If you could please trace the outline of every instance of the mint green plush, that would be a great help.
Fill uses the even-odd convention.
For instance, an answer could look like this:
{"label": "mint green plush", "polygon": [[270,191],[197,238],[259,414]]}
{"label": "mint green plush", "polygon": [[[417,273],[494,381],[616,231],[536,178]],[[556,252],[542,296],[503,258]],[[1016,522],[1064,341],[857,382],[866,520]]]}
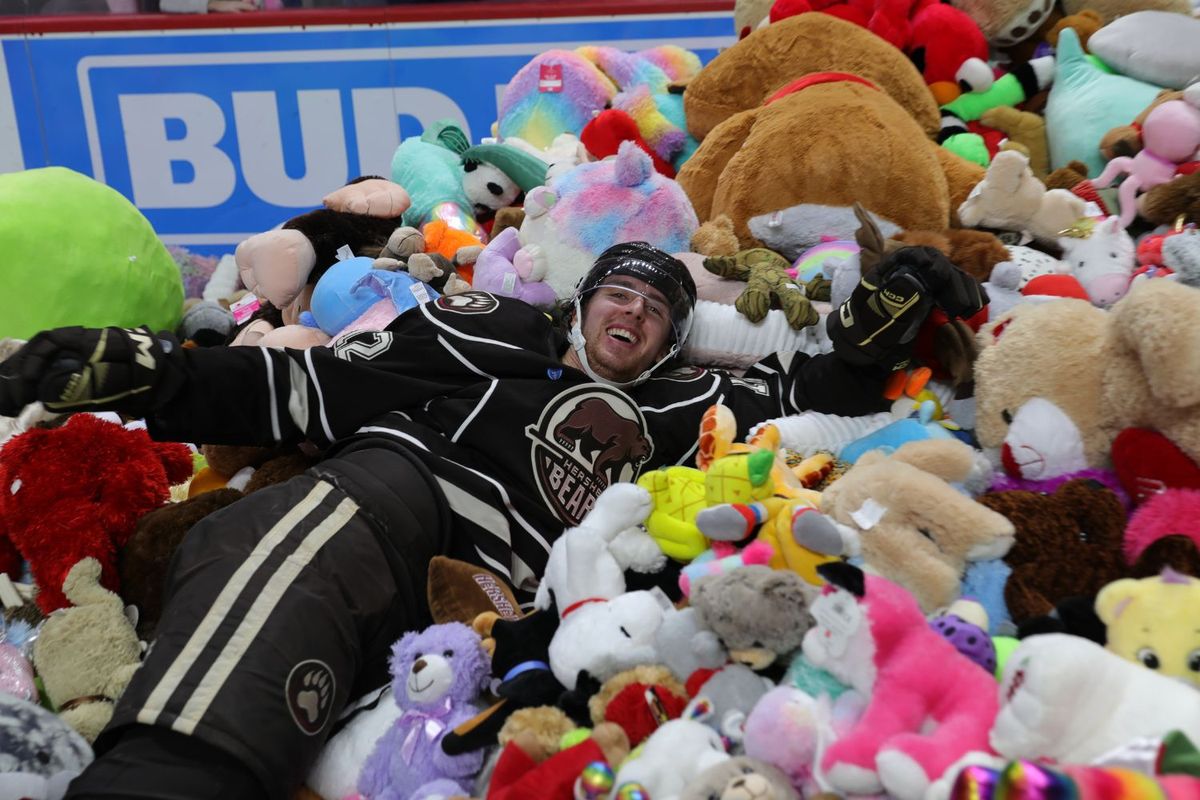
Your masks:
{"label": "mint green plush", "polygon": [[1061,32],[1058,43],[1055,81],[1050,92],[1045,111],[1051,166],[1054,170],[1076,159],[1087,165],[1091,177],[1097,177],[1103,169],[1105,162],[1099,150],[1099,144],[1104,134],[1115,127],[1129,124],[1152,102],[1160,91],[1159,87],[1124,76],[1102,72],[1089,61],[1081,46],[1076,32],[1068,28]]}
{"label": "mint green plush", "polygon": [[154,330],[173,330],[181,318],[184,293],[178,266],[141,212],[120,193],[82,174],[62,167],[50,167],[0,175],[0,336],[26,339],[44,329],[69,325],[134,327],[148,324]]}

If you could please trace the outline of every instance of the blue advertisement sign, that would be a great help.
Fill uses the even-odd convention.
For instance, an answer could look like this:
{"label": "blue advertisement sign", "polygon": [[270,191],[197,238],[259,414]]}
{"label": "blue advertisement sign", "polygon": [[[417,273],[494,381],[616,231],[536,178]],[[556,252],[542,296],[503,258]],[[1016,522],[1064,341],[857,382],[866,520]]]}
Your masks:
{"label": "blue advertisement sign", "polygon": [[540,51],[598,43],[633,51],[670,42],[696,51],[705,62],[734,39],[728,13],[692,13],[617,17],[526,19],[340,26],[0,36],[0,172],[60,164],[90,175],[124,193],[142,210],[167,243],[228,252],[238,241],[320,204],[323,194],[361,174],[389,175],[391,155],[402,138],[420,133],[427,124],[446,117],[458,121],[475,141],[490,135],[504,83]]}

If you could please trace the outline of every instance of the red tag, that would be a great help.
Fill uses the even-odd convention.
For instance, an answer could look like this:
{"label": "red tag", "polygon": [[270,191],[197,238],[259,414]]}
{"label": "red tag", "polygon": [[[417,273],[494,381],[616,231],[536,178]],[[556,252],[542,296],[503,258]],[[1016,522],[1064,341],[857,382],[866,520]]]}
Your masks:
{"label": "red tag", "polygon": [[563,79],[562,66],[559,64],[551,64],[547,63],[540,66],[539,82],[538,86],[541,93],[561,93],[563,86]]}

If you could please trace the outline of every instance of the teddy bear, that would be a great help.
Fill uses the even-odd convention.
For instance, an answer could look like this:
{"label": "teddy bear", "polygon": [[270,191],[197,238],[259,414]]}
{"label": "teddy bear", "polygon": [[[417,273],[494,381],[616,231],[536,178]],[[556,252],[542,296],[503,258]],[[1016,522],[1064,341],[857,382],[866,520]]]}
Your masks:
{"label": "teddy bear", "polygon": [[646,519],[652,505],[649,492],[634,483],[617,483],[604,490],[580,525],[567,530],[553,544],[542,579],[535,594],[534,607],[543,612],[554,606],[560,621],[549,646],[549,662],[554,675],[567,690],[575,690],[582,674],[601,682],[628,668],[657,661],[655,635],[665,615],[673,610],[670,601],[662,591],[626,591],[625,568],[632,567],[661,568],[665,559],[655,542],[639,527]]}
{"label": "teddy bear", "polygon": [[517,236],[521,245],[510,258],[511,238],[485,249],[477,266],[474,286],[505,295],[540,301],[550,296],[547,291],[529,286],[544,281],[556,299],[569,298],[578,282],[603,250],[617,242],[645,241],[670,253],[685,250],[698,222],[690,202],[678,185],[654,171],[649,157],[631,142],[624,142],[613,159],[581,165],[543,187],[538,188],[526,195],[525,216]]}
{"label": "teddy bear", "polygon": [[472,701],[487,687],[491,674],[491,665],[477,633],[463,623],[445,623],[405,635],[393,646],[390,662],[393,698],[403,712],[376,744],[359,777],[357,790],[369,800],[413,800],[431,796],[424,787],[438,781],[454,783],[466,790],[467,783],[482,765],[483,753],[469,753],[451,756],[443,752],[441,743],[446,734],[460,723],[474,716],[477,710]]}
{"label": "teddy bear", "polygon": [[962,577],[969,563],[1004,557],[1013,543],[1014,531],[1012,523],[953,488],[949,483],[967,480],[978,468],[973,448],[957,440],[938,438],[906,443],[889,455],[877,450],[863,455],[854,466],[822,493],[821,508],[828,516],[858,531],[865,568],[896,582],[914,594],[923,609],[929,612],[946,607],[959,596]]}
{"label": "teddy bear", "polygon": [[1168,566],[1160,576],[1140,579],[1125,578],[1109,584],[1099,591],[1095,604],[1097,613],[1107,626],[1107,649],[1128,660],[1139,663],[1146,668],[1200,687],[1200,632],[1193,623],[1200,615],[1200,579],[1177,573]]}
{"label": "teddy bear", "polygon": [[978,503],[1009,520],[1016,532],[1015,543],[1004,558],[1013,571],[1005,586],[1005,600],[1013,620],[1019,623],[1051,613],[1060,602],[1074,596],[1092,596],[1106,584],[1123,576],[1124,570],[1121,548],[1125,514],[1122,503],[1112,491],[1089,479],[1074,479],[1061,485],[1051,494],[1022,491],[995,492],[982,496]]}
{"label": "teddy bear", "polygon": [[733,660],[760,672],[777,663],[778,659],[797,648],[809,626],[808,606],[818,590],[795,573],[759,565],[746,565],[718,575],[701,577],[691,588],[690,605],[698,611],[705,625],[717,635]]}
{"label": "teddy bear", "polygon": [[738,756],[708,768],[694,779],[679,796],[679,800],[771,800],[800,800],[800,795],[791,785],[786,775],[769,763],[745,756]]}
{"label": "teddy bear", "polygon": [[988,739],[995,752],[1008,759],[1054,760],[1059,763],[1087,764],[1142,737],[1160,738],[1175,730],[1195,741],[1200,739],[1200,694],[1191,685],[1157,674],[1108,650],[1098,644],[1076,636],[1054,633],[1025,638],[1008,658],[999,689],[1000,708]]}
{"label": "teddy bear", "polygon": [[[144,429],[131,429],[90,414],[75,414],[61,428],[34,428],[8,441],[0,452],[0,484],[7,489],[0,497],[0,539],[7,539],[28,563],[38,588],[37,603],[46,614],[69,604],[61,588],[71,568],[83,558],[94,557],[102,567],[101,584],[112,589],[119,588],[116,553],[128,541],[140,517],[171,499],[171,487],[190,479],[193,469],[191,451],[183,444],[153,442]],[[19,562],[0,556],[0,568],[17,578]]]}
{"label": "teddy bear", "polygon": [[59,716],[36,703],[0,692],[0,788],[6,795],[34,800],[60,800],[70,782],[93,761],[93,753],[87,742]]}
{"label": "teddy bear", "polygon": [[1054,242],[1061,232],[1086,214],[1086,205],[1082,198],[1062,189],[1049,190],[1034,176],[1027,156],[1015,151],[1004,151],[997,154],[989,166],[985,179],[979,183],[958,209],[958,215],[963,225],[970,227],[984,227],[1028,233],[1042,242]]}
{"label": "teddy bear", "polygon": [[[1143,481],[1159,481],[1170,487],[1176,475],[1193,474],[1200,459],[1200,383],[1194,361],[1200,351],[1200,334],[1193,323],[1200,291],[1172,280],[1138,281],[1109,312],[1081,300],[1067,300],[1021,305],[984,327],[977,338],[980,352],[974,368],[976,396],[976,435],[981,447],[995,451],[1003,444],[1014,415],[1030,398],[1041,397],[1061,408],[1081,433],[1088,467],[1114,467],[1126,492],[1135,497]],[[1144,429],[1136,447],[1114,456],[1114,441],[1128,429]]]}
{"label": "teddy bear", "polygon": [[684,685],[664,666],[643,664],[616,674],[601,685],[600,690],[589,699],[588,704],[592,724],[597,726],[606,722],[619,725],[627,736],[631,746],[636,747],[649,737],[662,722],[680,717],[689,703]]}
{"label": "teddy bear", "polygon": [[[952,213],[984,175],[983,168],[967,162],[934,143],[937,109],[912,64],[863,29],[821,14],[805,14],[774,24],[724,51],[688,86],[685,102],[710,73],[721,76],[707,92],[721,109],[693,158],[679,171],[678,180],[688,194],[701,221],[728,214],[742,248],[766,247],[792,259],[827,236],[850,239],[859,223],[851,208],[857,200],[870,212],[901,228],[941,231],[951,226]],[[775,87],[779,90],[736,103],[737,86]],[[761,84],[744,74],[778,60],[780,74],[763,75]],[[762,37],[775,37],[777,28],[790,35],[758,41]]]}
{"label": "teddy bear", "polygon": [[987,749],[989,731],[1000,705],[992,676],[971,662],[931,628],[913,596],[898,585],[845,564],[827,564],[819,569],[832,588],[813,602],[812,612],[817,624],[804,637],[804,654],[815,666],[823,667],[869,700],[861,718],[824,751],[819,766],[837,791],[854,794],[885,793],[900,800],[920,800],[931,783],[966,752]]}
{"label": "teddy bear", "polygon": [[32,659],[48,698],[63,719],[92,743],[112,717],[114,705],[140,665],[142,648],[120,597],[100,585],[101,565],[95,558],[84,558],[71,567],[62,586],[64,597],[74,605],[48,617],[34,643]]}

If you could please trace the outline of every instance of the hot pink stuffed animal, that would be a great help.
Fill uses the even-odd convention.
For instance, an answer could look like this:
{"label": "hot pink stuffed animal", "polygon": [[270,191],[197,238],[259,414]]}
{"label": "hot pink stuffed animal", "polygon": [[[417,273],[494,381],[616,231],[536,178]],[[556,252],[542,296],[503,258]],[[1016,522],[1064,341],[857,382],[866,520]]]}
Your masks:
{"label": "hot pink stuffed animal", "polygon": [[841,561],[817,567],[828,584],[810,610],[817,623],[805,636],[802,649],[808,660],[870,699],[859,722],[824,752],[820,766],[831,786],[848,794],[875,794],[882,791],[899,800],[920,800],[926,791],[953,763],[970,751],[991,752],[988,734],[1000,707],[995,679],[961,654],[929,625],[912,595],[899,586]]}
{"label": "hot pink stuffed animal", "polygon": [[1178,164],[1191,160],[1200,148],[1200,111],[1183,100],[1173,100],[1162,103],[1151,111],[1144,121],[1142,131],[1143,149],[1133,157],[1118,157],[1111,160],[1098,178],[1092,182],[1097,189],[1107,187],[1120,175],[1126,176],[1118,191],[1121,210],[1120,223],[1122,227],[1127,227],[1137,214],[1136,195],[1175,179]]}

